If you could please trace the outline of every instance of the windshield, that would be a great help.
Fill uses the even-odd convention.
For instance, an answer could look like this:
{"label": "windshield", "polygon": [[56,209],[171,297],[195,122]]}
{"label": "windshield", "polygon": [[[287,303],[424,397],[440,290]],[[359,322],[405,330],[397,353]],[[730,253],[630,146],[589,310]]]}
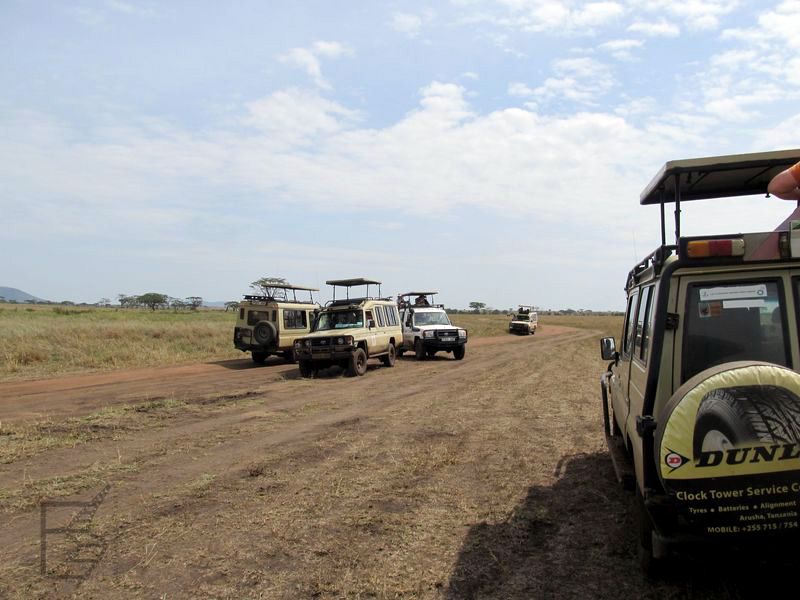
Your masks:
{"label": "windshield", "polygon": [[530,319],[529,315],[518,315],[514,317],[514,320],[519,321],[529,321]]}
{"label": "windshield", "polygon": [[344,311],[337,311],[323,312],[319,315],[315,331],[363,327],[363,312],[360,310],[348,310]]}
{"label": "windshield", "polygon": [[415,312],[413,321],[415,326],[428,325],[451,325],[451,324],[445,312]]}
{"label": "windshield", "polygon": [[688,288],[683,348],[683,381],[710,367],[731,361],[750,360],[760,360],[787,366],[788,362],[787,349],[784,336],[785,311],[782,300],[782,291],[776,281],[747,281],[749,282],[694,284]]}

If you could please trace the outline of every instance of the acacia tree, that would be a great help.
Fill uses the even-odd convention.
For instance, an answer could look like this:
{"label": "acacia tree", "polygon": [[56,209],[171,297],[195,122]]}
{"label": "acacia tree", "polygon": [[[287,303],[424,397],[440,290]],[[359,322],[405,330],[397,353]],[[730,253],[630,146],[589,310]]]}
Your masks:
{"label": "acacia tree", "polygon": [[198,296],[192,296],[185,299],[189,309],[192,310],[197,310],[203,303],[203,298]]}
{"label": "acacia tree", "polygon": [[227,301],[229,302],[225,302],[225,312],[226,312],[230,309],[236,311],[239,307],[239,302],[237,301]]}
{"label": "acacia tree", "polygon": [[469,308],[473,310],[475,313],[479,313],[486,307],[486,303],[480,302],[474,301],[476,302],[470,302],[469,304]]}
{"label": "acacia tree", "polygon": [[138,303],[149,308],[154,311],[158,308],[161,308],[168,305],[168,295],[157,293],[147,293],[142,295],[138,296]]}
{"label": "acacia tree", "polygon": [[286,279],[281,277],[263,277],[250,284],[250,287],[256,291],[268,297],[274,297],[279,289],[274,286],[279,285],[283,285],[287,284]]}

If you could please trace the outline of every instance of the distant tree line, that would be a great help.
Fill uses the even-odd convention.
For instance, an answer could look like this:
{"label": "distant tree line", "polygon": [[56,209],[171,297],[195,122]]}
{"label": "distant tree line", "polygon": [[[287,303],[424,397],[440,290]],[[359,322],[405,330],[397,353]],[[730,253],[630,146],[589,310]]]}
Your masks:
{"label": "distant tree line", "polygon": [[130,295],[120,294],[117,296],[120,308],[148,308],[154,311],[167,309],[180,310],[196,310],[203,305],[203,298],[198,296],[194,296],[183,298],[176,298],[160,293],[151,292],[140,295]]}

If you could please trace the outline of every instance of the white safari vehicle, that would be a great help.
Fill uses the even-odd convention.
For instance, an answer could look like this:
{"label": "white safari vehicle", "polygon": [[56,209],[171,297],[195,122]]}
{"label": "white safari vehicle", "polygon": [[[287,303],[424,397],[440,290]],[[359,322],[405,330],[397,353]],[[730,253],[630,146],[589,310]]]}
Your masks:
{"label": "white safari vehicle", "polygon": [[406,351],[413,351],[417,360],[432,357],[439,351],[452,353],[456,360],[462,360],[465,355],[465,347],[468,337],[467,330],[454,326],[445,311],[443,305],[434,303],[435,292],[408,292],[398,295],[398,303],[402,325],[402,345],[397,349],[400,356]]}
{"label": "white safari vehicle", "polygon": [[[642,568],[649,569],[679,550],[710,554],[730,548],[755,555],[777,549],[795,554],[800,536],[800,363],[798,335],[800,305],[800,222],[793,221],[775,231],[748,234],[710,231],[708,236],[681,236],[681,205],[687,201],[714,199],[721,212],[728,197],[765,194],[770,178],[800,160],[800,150],[669,161],[641,193],[640,204],[661,206],[661,246],[633,267],[626,279],[627,311],[618,346],[614,338],[601,339],[601,356],[611,362],[600,383],[606,434],[619,479],[636,490]],[[666,243],[665,204],[675,203],[675,243]]]}
{"label": "white safari vehicle", "polygon": [[[269,294],[259,295],[246,295],[239,306],[233,339],[235,348],[245,352],[249,351],[255,363],[262,364],[271,355],[280,354],[288,362],[293,361],[293,346],[295,338],[310,333],[316,313],[320,307],[313,299],[313,292],[320,291],[316,288],[284,284],[270,285]],[[308,300],[297,300],[297,291],[308,292]]]}
{"label": "white safari vehicle", "polygon": [[[362,278],[332,280],[325,282],[333,288],[333,297],[319,313],[312,333],[294,341],[294,352],[302,377],[311,377],[319,370],[335,365],[344,369],[349,376],[363,376],[367,370],[367,360],[378,357],[385,366],[393,367],[395,363],[396,349],[402,338],[399,315],[394,300],[380,296],[380,282]],[[350,298],[350,288],[363,285],[367,291],[363,297]],[[345,298],[336,298],[336,287],[345,287]],[[372,284],[378,287],[378,297],[369,296],[369,288]]]}
{"label": "white safari vehicle", "polygon": [[517,312],[513,317],[509,325],[509,332],[512,333],[528,335],[535,334],[538,327],[538,314],[535,309],[536,307],[528,305],[519,305]]}

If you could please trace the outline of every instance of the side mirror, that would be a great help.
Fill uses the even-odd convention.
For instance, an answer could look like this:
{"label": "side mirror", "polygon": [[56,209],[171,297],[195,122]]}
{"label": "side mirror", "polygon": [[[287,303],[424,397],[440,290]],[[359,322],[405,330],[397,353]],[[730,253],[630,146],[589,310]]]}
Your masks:
{"label": "side mirror", "polygon": [[605,337],[600,340],[601,356],[603,360],[612,360],[616,361],[618,357],[615,345],[615,339],[612,337]]}
{"label": "side mirror", "polygon": [[375,321],[371,319],[369,320],[368,321],[368,326],[370,329],[375,327]]}

